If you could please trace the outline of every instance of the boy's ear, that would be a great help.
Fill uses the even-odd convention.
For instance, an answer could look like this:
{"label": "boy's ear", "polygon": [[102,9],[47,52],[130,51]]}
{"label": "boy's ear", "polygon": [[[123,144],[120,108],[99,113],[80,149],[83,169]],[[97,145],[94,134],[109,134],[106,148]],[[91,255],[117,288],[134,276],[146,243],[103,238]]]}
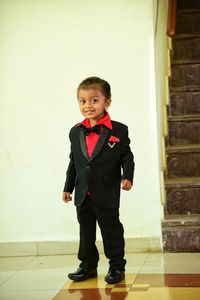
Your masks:
{"label": "boy's ear", "polygon": [[107,98],[109,99],[106,99],[106,109],[110,106],[111,102],[111,98]]}

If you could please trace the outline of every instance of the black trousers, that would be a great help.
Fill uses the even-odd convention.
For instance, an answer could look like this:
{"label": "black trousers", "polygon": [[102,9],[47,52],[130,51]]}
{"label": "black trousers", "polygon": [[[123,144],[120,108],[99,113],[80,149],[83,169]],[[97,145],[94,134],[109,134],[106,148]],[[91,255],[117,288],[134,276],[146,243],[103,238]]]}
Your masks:
{"label": "black trousers", "polygon": [[82,205],[77,208],[77,218],[80,225],[80,241],[79,246],[78,257],[81,262],[80,267],[87,269],[94,269],[97,267],[99,259],[99,254],[97,248],[95,244],[96,240],[96,227],[97,221],[100,228],[103,241],[105,256],[109,259],[109,263],[111,268],[115,268],[119,270],[125,270],[126,261],[124,258],[124,230],[122,225],[119,219],[119,208],[106,208],[97,206],[91,198],[91,197],[87,195]]}

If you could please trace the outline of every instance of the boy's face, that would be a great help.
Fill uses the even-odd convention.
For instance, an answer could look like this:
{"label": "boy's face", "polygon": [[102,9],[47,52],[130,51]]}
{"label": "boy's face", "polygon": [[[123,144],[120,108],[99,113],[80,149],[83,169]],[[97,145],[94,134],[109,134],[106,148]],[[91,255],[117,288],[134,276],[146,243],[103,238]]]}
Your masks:
{"label": "boy's face", "polygon": [[105,97],[99,89],[95,88],[90,88],[86,89],[80,89],[78,93],[78,99],[79,107],[81,112],[86,118],[90,119],[91,125],[93,122],[93,124],[104,116],[104,112],[110,105],[111,101],[110,99],[106,99]]}

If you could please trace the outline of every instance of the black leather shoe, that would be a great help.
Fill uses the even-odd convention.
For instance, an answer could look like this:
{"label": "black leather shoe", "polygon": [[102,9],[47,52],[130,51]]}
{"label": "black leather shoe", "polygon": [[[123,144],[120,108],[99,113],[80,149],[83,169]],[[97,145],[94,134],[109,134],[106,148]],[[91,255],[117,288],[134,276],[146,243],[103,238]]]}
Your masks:
{"label": "black leather shoe", "polygon": [[74,281],[83,281],[89,278],[93,278],[97,277],[97,271],[96,269],[92,270],[86,270],[82,268],[79,267],[74,273],[70,273],[68,274],[68,278]]}
{"label": "black leather shoe", "polygon": [[113,284],[118,283],[122,281],[124,279],[125,275],[124,271],[120,270],[113,269],[109,269],[109,270],[106,276],[105,277],[105,281],[110,284]]}

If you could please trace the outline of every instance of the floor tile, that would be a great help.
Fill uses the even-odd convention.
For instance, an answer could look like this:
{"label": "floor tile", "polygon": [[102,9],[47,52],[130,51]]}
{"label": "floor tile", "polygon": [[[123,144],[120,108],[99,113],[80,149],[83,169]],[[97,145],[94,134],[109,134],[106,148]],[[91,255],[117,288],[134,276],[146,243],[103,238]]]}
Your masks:
{"label": "floor tile", "polygon": [[[85,281],[79,282],[68,281],[64,286],[63,289],[68,289],[72,290],[73,289],[77,290],[79,289],[98,288],[112,288],[116,285],[112,284],[107,284],[104,279],[104,275],[100,275],[96,278],[92,278]],[[121,285],[117,285],[118,287],[122,287],[123,284],[123,288],[126,285],[133,284],[134,281],[137,275],[133,274],[127,274],[126,273],[125,278],[120,284]]]}
{"label": "floor tile", "polygon": [[185,274],[188,273],[200,273],[200,264],[195,263],[200,260],[200,253],[163,253],[165,254],[159,253],[153,253],[155,254],[150,254],[145,261],[144,265],[143,265],[140,273],[146,274],[151,273],[156,274],[162,274],[166,273],[171,274],[176,273],[174,274],[181,273]]}
{"label": "floor tile", "polygon": [[0,285],[11,277],[15,274],[21,269],[22,269],[28,264],[32,261],[33,261],[34,257],[28,256],[26,257],[6,257],[0,258]]}
{"label": "floor tile", "polygon": [[126,256],[127,263],[126,266],[126,273],[130,273],[135,274],[139,273],[143,266],[146,260],[148,259],[149,253],[136,253],[132,254],[128,253]]}
{"label": "floor tile", "polygon": [[200,287],[200,274],[138,274],[134,282],[134,284],[149,284],[151,288],[152,287]]}
{"label": "floor tile", "polygon": [[151,287],[164,287],[165,285],[165,278],[163,274],[138,274],[134,282],[134,284],[147,284]]}
{"label": "floor tile", "polygon": [[[74,282],[69,280],[64,286],[63,289],[68,290],[75,290],[84,289],[93,288],[91,289],[98,288],[105,288],[106,284],[104,280],[104,276],[102,275],[100,275],[96,278],[92,278],[85,281],[79,282]],[[111,288],[115,285],[109,285],[110,289]]]}
{"label": "floor tile", "polygon": [[135,290],[113,289],[110,288],[106,289],[101,288],[99,289],[92,289],[66,290],[62,290],[52,299],[55,300],[96,300],[200,300],[200,289],[196,288],[170,288],[162,287],[164,288],[159,287],[155,288],[154,287],[147,290]]}
{"label": "floor tile", "polygon": [[199,287],[200,289],[200,274],[164,274],[164,280],[165,286],[172,287]]}
{"label": "floor tile", "polygon": [[200,298],[200,289],[196,288],[188,288],[190,289],[184,288],[151,288],[146,292],[138,291],[129,292],[125,299],[126,300],[199,300]]}
{"label": "floor tile", "polygon": [[163,254],[159,253],[153,253],[155,254],[150,254],[146,259],[141,269],[140,273],[149,274],[147,273],[152,273],[157,274],[155,273],[162,274],[164,273],[164,261]]}
{"label": "floor tile", "polygon": [[40,269],[52,269],[56,268],[57,269],[62,268],[69,271],[70,270],[78,265],[78,263],[79,263],[76,255],[50,255],[48,256],[37,256],[31,263],[27,265],[25,269],[27,270]]}
{"label": "floor tile", "polygon": [[185,274],[189,273],[191,274],[192,273],[196,274],[200,273],[200,262],[199,264],[196,262],[200,261],[200,253],[165,253],[163,257],[164,261],[164,265],[165,273],[181,273]]}
{"label": "floor tile", "polygon": [[67,278],[67,274],[77,269],[79,262],[76,255],[71,255],[27,257],[12,257],[0,259],[0,278],[2,279],[0,287],[0,300],[64,300],[158,300],[200,300],[200,263],[200,253],[140,253],[132,254],[128,253],[126,256],[127,262],[125,280],[118,284],[112,285],[107,284],[104,280],[105,275],[108,270],[108,261],[104,255],[100,256],[98,271],[98,277],[83,282],[77,283],[71,281]]}
{"label": "floor tile", "polygon": [[150,285],[149,283],[135,283],[131,286],[130,291],[147,291],[149,289]]}
{"label": "floor tile", "polygon": [[12,292],[0,292],[0,299],[3,300],[52,300],[55,295],[58,291],[56,290],[35,290],[33,291]]}
{"label": "floor tile", "polygon": [[66,272],[63,268],[63,270],[57,269],[52,270],[48,269],[40,270],[36,269],[38,270],[26,270],[20,271],[0,286],[0,291],[25,291],[48,289],[58,289],[62,288],[62,287],[66,281]]}
{"label": "floor tile", "polygon": [[55,300],[96,300],[111,300],[111,296],[110,298],[112,288],[106,290],[104,289],[91,289],[87,288],[89,289],[71,290],[62,290],[52,299]]}
{"label": "floor tile", "polygon": [[73,265],[76,260],[76,256],[70,256],[64,255],[62,256],[39,256],[34,259],[21,270],[20,270],[13,276],[7,281],[3,283],[0,287],[0,291],[28,291],[41,289],[59,289],[63,286],[67,279],[67,273],[71,269]]}
{"label": "floor tile", "polygon": [[15,271],[23,267],[35,259],[35,257],[33,256],[26,256],[24,257],[4,257],[0,258],[0,271]]}

